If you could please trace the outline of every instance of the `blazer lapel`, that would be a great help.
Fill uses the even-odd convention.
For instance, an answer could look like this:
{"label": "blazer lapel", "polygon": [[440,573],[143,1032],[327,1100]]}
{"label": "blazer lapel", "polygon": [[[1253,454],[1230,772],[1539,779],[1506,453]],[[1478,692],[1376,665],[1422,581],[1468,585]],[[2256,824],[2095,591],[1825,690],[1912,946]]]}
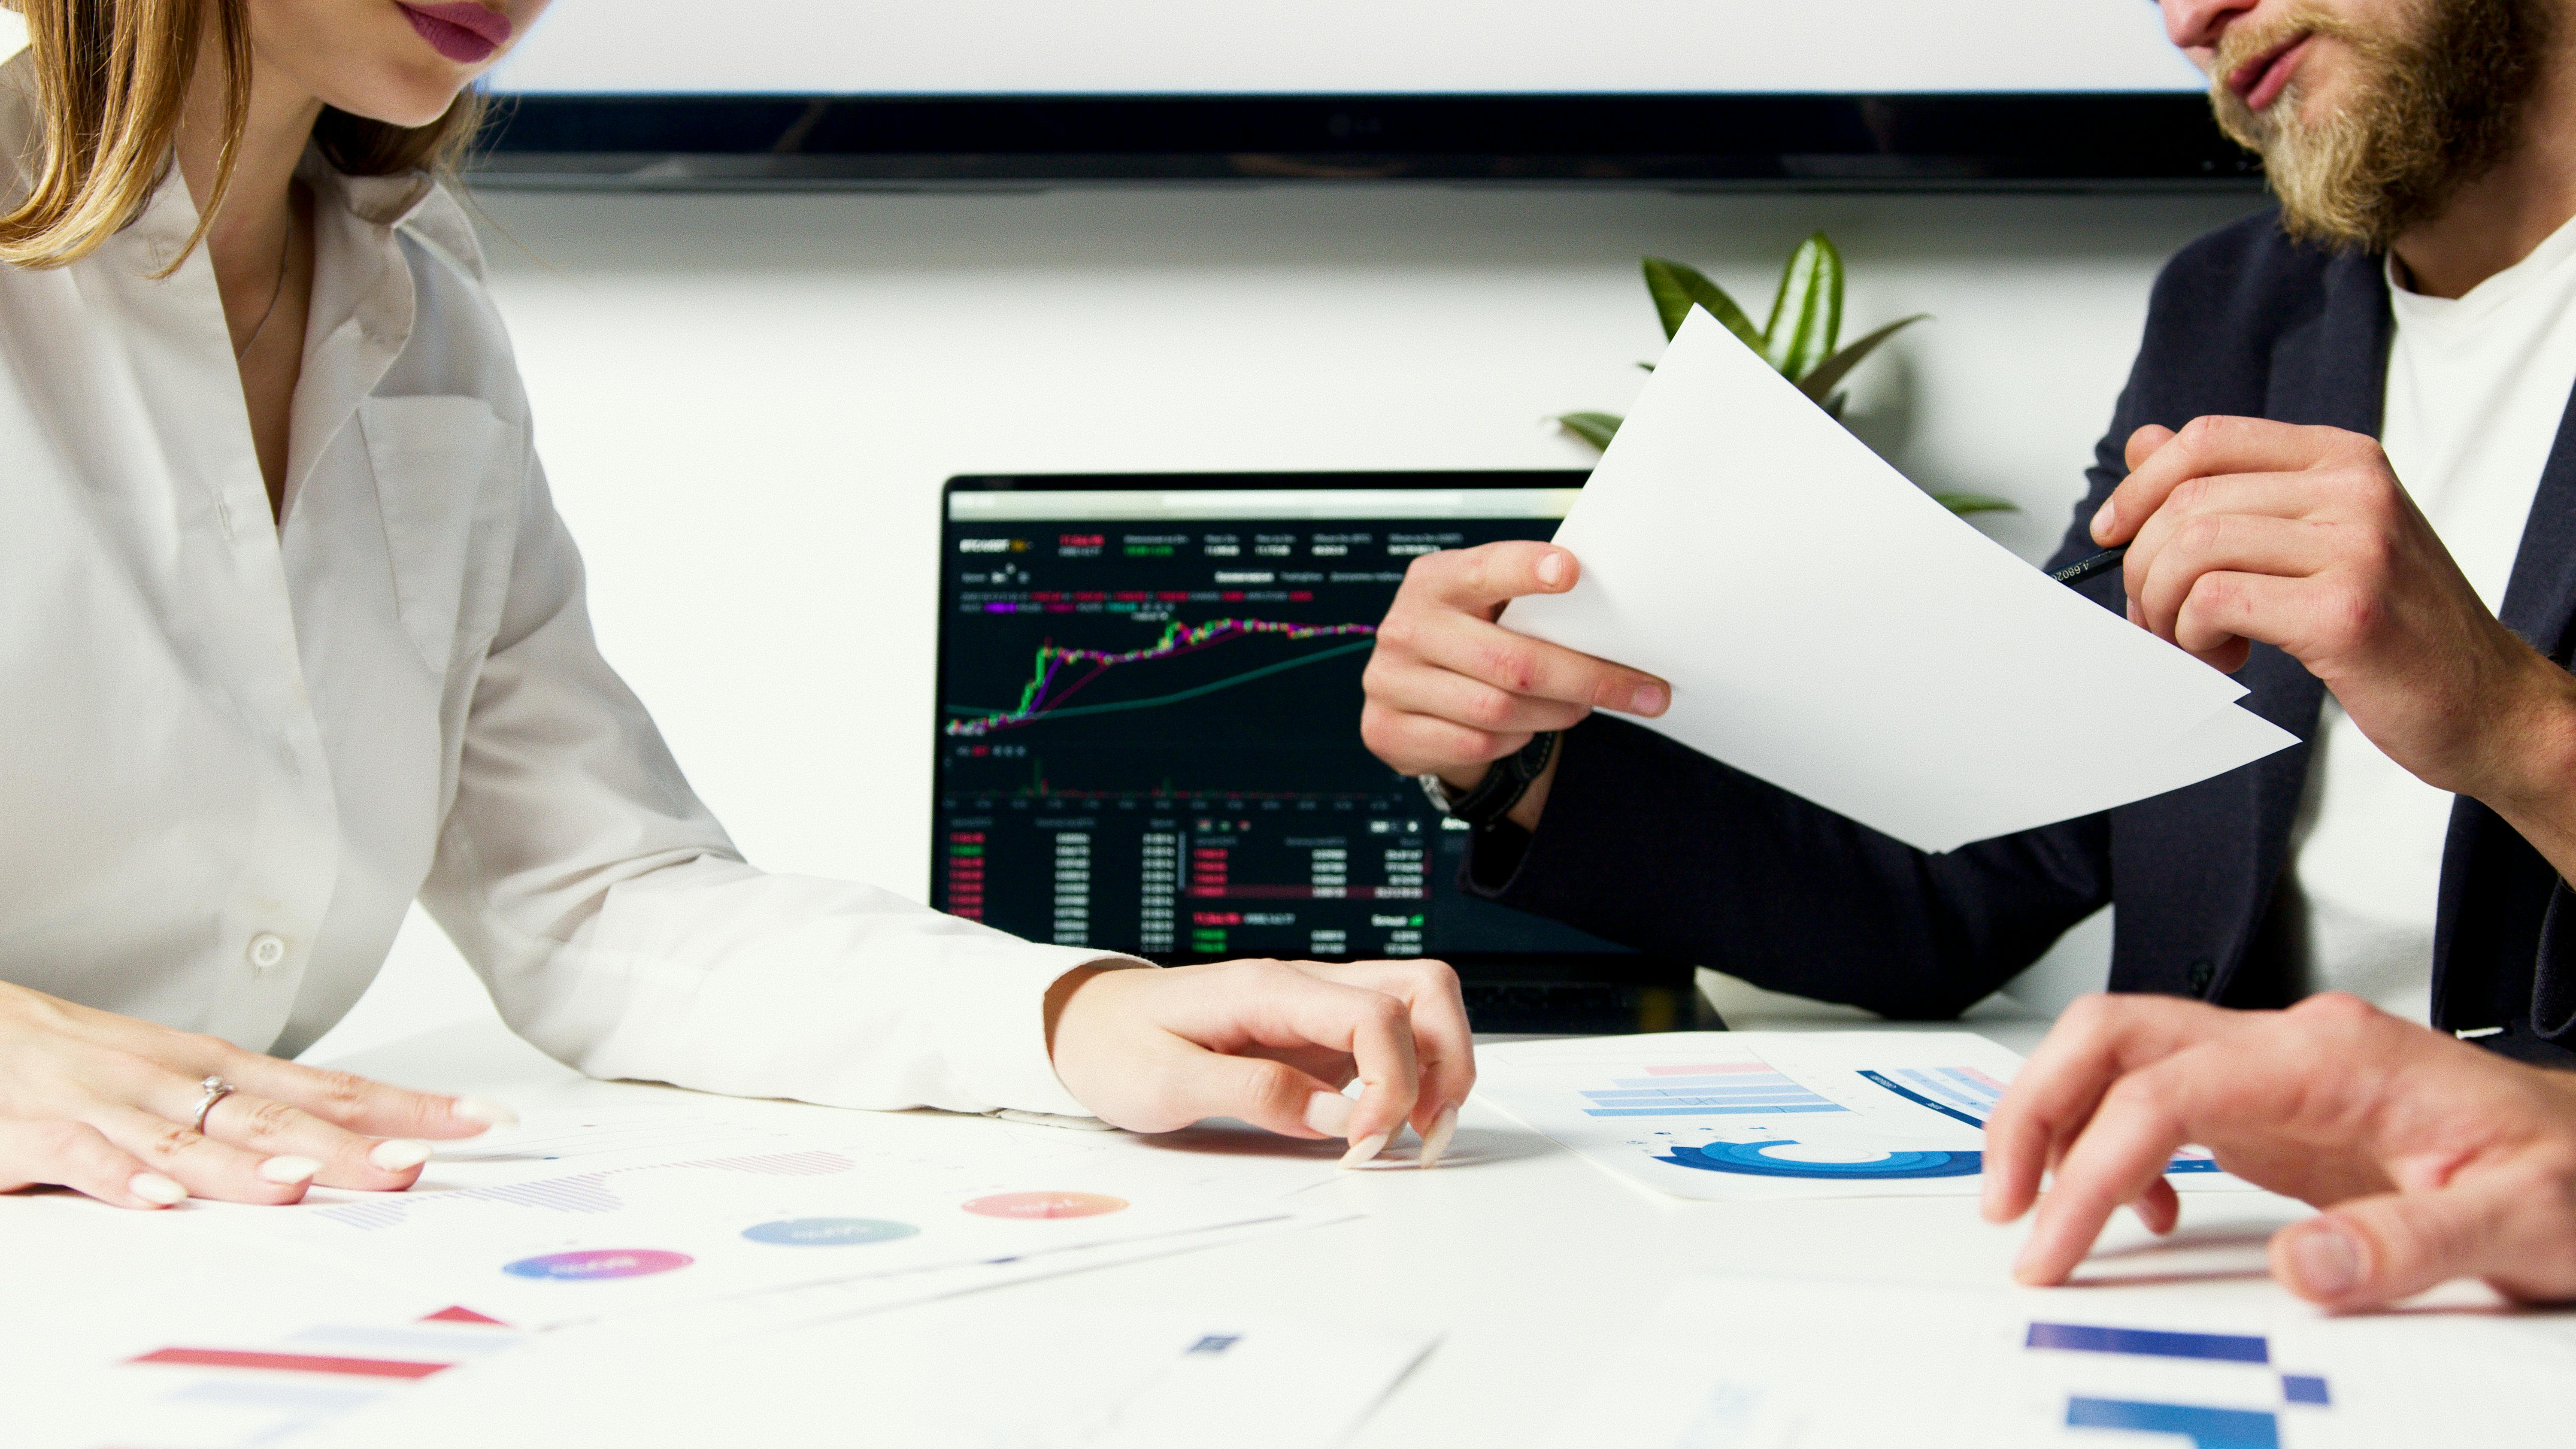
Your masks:
{"label": "blazer lapel", "polygon": [[[2495,1017],[2516,1014],[2521,1003],[2490,999],[2498,984],[2477,971],[2453,989],[2454,961],[2466,958],[2494,968],[2504,955],[2527,949],[2525,922],[2509,920],[2497,908],[2497,887],[2507,876],[2527,874],[2544,885],[2554,874],[2525,841],[2482,803],[2463,797],[2454,804],[2446,839],[2438,897],[2432,993],[2437,1026],[2495,1026]],[[2498,615],[2501,622],[2564,668],[2571,660],[2570,618],[2576,611],[2576,398],[2571,398],[2547,459]],[[2471,914],[2470,883],[2474,879],[2488,884],[2482,905]]]}

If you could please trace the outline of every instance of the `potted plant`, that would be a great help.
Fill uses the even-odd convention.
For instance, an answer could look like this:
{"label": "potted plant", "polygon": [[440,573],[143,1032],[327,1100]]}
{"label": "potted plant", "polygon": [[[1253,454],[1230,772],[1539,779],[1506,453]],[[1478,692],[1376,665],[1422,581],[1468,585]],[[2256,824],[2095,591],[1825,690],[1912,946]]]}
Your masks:
{"label": "potted plant", "polygon": [[[1845,346],[1839,346],[1845,274],[1837,249],[1821,231],[1803,241],[1788,259],[1766,323],[1758,329],[1731,296],[1692,266],[1650,255],[1642,261],[1645,282],[1668,340],[1677,332],[1694,304],[1705,310],[1838,421],[1848,396],[1839,387],[1851,370],[1893,335],[1930,314],[1915,314],[1887,324]],[[1557,415],[1555,422],[1597,448],[1606,448],[1622,422],[1621,416],[1593,410]],[[2018,510],[2011,501],[1987,494],[1934,491],[1932,496],[1956,514]]]}

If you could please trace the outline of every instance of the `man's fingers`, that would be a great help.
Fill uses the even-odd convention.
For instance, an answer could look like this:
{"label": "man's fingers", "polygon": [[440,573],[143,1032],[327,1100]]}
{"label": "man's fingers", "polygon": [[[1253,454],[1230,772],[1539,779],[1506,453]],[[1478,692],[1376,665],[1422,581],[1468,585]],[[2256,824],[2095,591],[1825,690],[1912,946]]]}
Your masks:
{"label": "man's fingers", "polygon": [[61,1186],[116,1206],[141,1209],[164,1208],[187,1197],[187,1190],[180,1182],[146,1167],[137,1157],[116,1147],[96,1129],[84,1123],[65,1121],[0,1121],[0,1193],[35,1186]]}
{"label": "man's fingers", "polygon": [[1515,752],[1528,743],[1528,736],[1496,735],[1430,715],[1397,710],[1373,698],[1363,706],[1361,726],[1362,741],[1375,756],[1403,774],[1416,775],[1433,771],[1449,774],[1463,766],[1486,764]]}
{"label": "man's fingers", "polygon": [[2270,1257],[2274,1277],[2296,1294],[2331,1309],[2352,1310],[2394,1302],[2460,1276],[2482,1276],[2508,1295],[2528,1301],[2556,1301],[2576,1296],[2568,1239],[2576,1235],[2553,1183],[2523,1181],[2519,1174],[2490,1172],[2433,1191],[2388,1193],[2346,1201],[2314,1219],[2283,1229],[2271,1240]]}
{"label": "man's fingers", "polygon": [[2086,1256],[2113,1212],[2123,1204],[2145,1201],[2151,1213],[2150,1191],[2159,1181],[2174,1152],[2192,1137],[2175,1100],[2198,1065],[2188,1052],[2122,1078],[2103,1098],[2042,1198],[2032,1230],[2013,1266],[2014,1277],[2033,1286],[2059,1283]]}
{"label": "man's fingers", "polygon": [[2199,515],[2179,523],[2151,554],[2134,547],[2123,563],[2129,597],[2137,602],[2143,625],[2163,639],[2175,640],[2175,621],[2197,581],[2213,572],[2236,572],[2295,578],[2310,577],[2335,562],[2335,525],[2237,513]]}
{"label": "man's fingers", "polygon": [[2012,1083],[1987,1123],[1983,1212],[1990,1221],[2009,1221],[2030,1207],[2044,1173],[2057,1165],[2121,1073],[2157,1060],[2227,1029],[2227,1014],[2205,1004],[2158,997],[2095,995],[2072,1003]]}
{"label": "man's fingers", "polygon": [[414,1184],[431,1152],[426,1142],[404,1138],[379,1139],[357,1135],[277,1100],[238,1091],[220,1100],[206,1116],[205,1131],[214,1140],[246,1149],[263,1157],[293,1157],[320,1163],[315,1181],[326,1186],[382,1191],[402,1190]]}
{"label": "man's fingers", "polygon": [[178,1181],[195,1197],[254,1204],[282,1204],[300,1201],[319,1169],[318,1161],[292,1156],[265,1156],[204,1137],[191,1128],[136,1108],[101,1107],[92,1119],[101,1134],[118,1149],[141,1161],[148,1169]]}
{"label": "man's fingers", "polygon": [[1480,621],[1450,616],[1441,627],[1407,631],[1391,617],[1387,627],[1398,628],[1398,641],[1420,660],[1510,694],[1647,715],[1660,715],[1670,702],[1670,687],[1658,677]]}
{"label": "man's fingers", "polygon": [[2273,644],[2306,659],[2353,620],[2375,607],[2370,601],[2354,598],[2347,587],[2330,580],[2287,578],[2256,572],[2216,571],[2198,575],[2175,613],[2171,640],[2189,653],[2206,656],[2232,651],[2231,641],[2250,640]]}
{"label": "man's fingers", "polygon": [[2096,542],[2106,547],[2127,542],[2178,486],[2194,477],[2253,472],[2294,472],[2311,466],[2350,444],[2354,435],[2322,426],[2297,426],[2256,418],[2207,416],[2194,420],[2144,458],[2110,496],[2090,529]]}
{"label": "man's fingers", "polygon": [[350,1073],[304,1066],[245,1052],[224,1066],[226,1078],[242,1090],[283,1102],[325,1122],[353,1132],[380,1137],[443,1140],[475,1136],[493,1126],[514,1123],[517,1115],[506,1107],[478,1099],[450,1097],[398,1088]]}
{"label": "man's fingers", "polygon": [[1427,663],[1388,664],[1369,680],[1369,700],[1386,708],[1448,720],[1492,735],[1525,737],[1537,731],[1570,729],[1591,713],[1589,705],[1521,694]]}
{"label": "man's fingers", "polygon": [[1486,614],[1514,598],[1539,593],[1561,593],[1573,587],[1580,574],[1579,562],[1570,551],[1545,542],[1510,540],[1464,549],[1443,551],[1418,558],[1408,569],[1408,586],[1417,581],[1432,598]]}
{"label": "man's fingers", "polygon": [[2124,448],[2125,464],[2133,472],[2176,434],[2174,430],[2159,424],[2147,424],[2133,431]]}

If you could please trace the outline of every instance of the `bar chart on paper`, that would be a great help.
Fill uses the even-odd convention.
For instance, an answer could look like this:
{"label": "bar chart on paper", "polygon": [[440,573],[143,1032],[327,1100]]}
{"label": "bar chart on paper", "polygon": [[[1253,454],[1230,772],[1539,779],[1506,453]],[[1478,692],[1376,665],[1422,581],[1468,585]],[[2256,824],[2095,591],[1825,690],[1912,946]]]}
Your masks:
{"label": "bar chart on paper", "polygon": [[[1680,1033],[1605,1041],[1514,1044],[1482,1053],[1485,1094],[1514,1115],[1629,1181],[1679,1196],[1705,1198],[1974,1194],[1983,1165],[1983,1128],[2020,1064],[2013,1052],[1966,1033]],[[2196,1185],[2236,1187],[2205,1154],[2191,1153],[2168,1169]]]}
{"label": "bar chart on paper", "polygon": [[[1587,1449],[1794,1449],[1794,1445],[1905,1445],[1912,1449],[2131,1445],[2169,1449],[2409,1449],[2431,1444],[2523,1445],[2555,1442],[2564,1428],[2528,1411],[2530,1386],[2569,1381],[2576,1349],[2549,1327],[2443,1313],[2332,1319],[2278,1297],[2187,1286],[2092,1290],[2083,1297],[1713,1274],[1684,1281],[1596,1382],[1569,1399],[1558,1442]],[[1850,1392],[1855,1374],[1866,1376],[1871,1392]]]}

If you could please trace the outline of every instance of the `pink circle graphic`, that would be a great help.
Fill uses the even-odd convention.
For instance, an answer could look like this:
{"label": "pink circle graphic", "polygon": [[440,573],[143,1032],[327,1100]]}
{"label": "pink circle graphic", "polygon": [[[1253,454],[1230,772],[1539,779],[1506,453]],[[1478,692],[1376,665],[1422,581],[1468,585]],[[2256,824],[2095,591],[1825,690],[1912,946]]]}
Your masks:
{"label": "pink circle graphic", "polygon": [[984,1216],[1014,1219],[1046,1219],[1090,1217],[1121,1211],[1131,1206],[1126,1200],[1102,1193],[1025,1191],[996,1194],[970,1200],[962,1205],[964,1211]]}
{"label": "pink circle graphic", "polygon": [[504,1271],[514,1276],[555,1281],[597,1281],[645,1276],[677,1270],[691,1265],[694,1260],[687,1254],[661,1250],[629,1249],[599,1249],[556,1253],[519,1260],[505,1265]]}

